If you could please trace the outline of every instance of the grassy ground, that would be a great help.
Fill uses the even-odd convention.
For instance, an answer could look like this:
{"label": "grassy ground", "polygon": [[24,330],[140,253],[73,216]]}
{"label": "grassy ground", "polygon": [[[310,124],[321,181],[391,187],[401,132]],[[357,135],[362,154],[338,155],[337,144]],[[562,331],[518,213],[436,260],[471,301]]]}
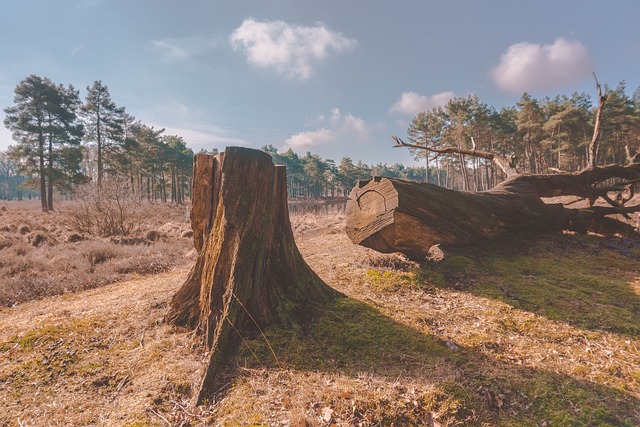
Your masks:
{"label": "grassy ground", "polygon": [[500,239],[482,248],[446,251],[441,262],[418,265],[394,255],[382,255],[351,244],[342,230],[343,217],[295,216],[292,221],[298,245],[310,266],[329,284],[347,295],[331,304],[307,331],[293,331],[275,327],[265,331],[266,339],[248,337],[229,375],[233,386],[218,400],[196,408],[192,404],[205,359],[189,331],[167,326],[162,321],[169,300],[186,276],[186,268],[0,310],[0,404],[0,425],[202,426],[452,426],[456,425],[501,426],[640,426],[640,247],[638,242],[569,235],[547,235]]}

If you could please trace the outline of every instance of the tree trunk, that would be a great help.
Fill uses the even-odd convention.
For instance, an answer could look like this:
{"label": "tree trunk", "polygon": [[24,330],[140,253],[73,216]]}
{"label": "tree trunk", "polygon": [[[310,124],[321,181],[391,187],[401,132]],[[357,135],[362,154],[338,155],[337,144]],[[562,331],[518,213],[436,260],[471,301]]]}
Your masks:
{"label": "tree trunk", "polygon": [[613,177],[626,179],[630,181],[637,180],[640,175],[640,164],[625,166],[617,165],[585,170],[572,174],[546,175],[517,175],[506,180],[491,190],[476,193],[451,190],[433,185],[397,179],[379,178],[359,182],[350,194],[347,209],[346,231],[353,242],[382,252],[402,252],[414,258],[424,258],[432,245],[439,244],[454,246],[474,245],[505,232],[531,232],[568,230],[583,233],[589,232],[638,236],[633,227],[623,222],[604,216],[614,214],[626,214],[640,210],[639,206],[598,207],[594,206],[582,209],[569,209],[560,204],[546,204],[540,198],[567,195],[573,195],[593,200],[613,190],[593,185]]}
{"label": "tree trunk", "polygon": [[[48,212],[47,194],[46,181],[45,158],[44,149],[45,139],[42,131],[40,131],[38,141],[38,163],[40,189],[41,207],[43,212]],[[40,121],[38,121],[39,127],[41,127]]]}
{"label": "tree trunk", "polygon": [[286,187],[286,171],[284,166],[274,166],[269,155],[261,151],[231,146],[223,153],[217,155],[197,154],[194,159],[191,220],[198,257],[185,283],[172,299],[166,321],[195,329],[207,349],[211,351],[208,365],[198,395],[198,404],[221,388],[220,376],[244,336],[258,334],[269,324],[304,325],[310,321],[322,305],[340,294],[325,284],[305,263],[295,244],[288,214]]}

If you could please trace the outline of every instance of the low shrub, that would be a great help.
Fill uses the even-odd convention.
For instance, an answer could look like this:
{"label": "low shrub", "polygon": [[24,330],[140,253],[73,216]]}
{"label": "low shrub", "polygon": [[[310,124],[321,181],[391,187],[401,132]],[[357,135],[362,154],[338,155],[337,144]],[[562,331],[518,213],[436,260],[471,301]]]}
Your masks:
{"label": "low shrub", "polygon": [[148,212],[147,204],[141,202],[133,191],[127,180],[119,179],[112,179],[103,183],[101,189],[94,184],[88,184],[78,189],[75,194],[76,202],[72,209],[67,211],[67,223],[78,232],[104,237],[117,236],[126,236],[132,233],[143,221]]}

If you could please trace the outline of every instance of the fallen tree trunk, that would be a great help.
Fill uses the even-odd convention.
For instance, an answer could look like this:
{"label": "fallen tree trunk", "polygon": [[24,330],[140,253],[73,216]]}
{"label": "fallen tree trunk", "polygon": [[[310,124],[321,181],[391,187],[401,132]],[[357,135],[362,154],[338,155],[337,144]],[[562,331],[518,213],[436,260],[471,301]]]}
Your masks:
{"label": "fallen tree trunk", "polygon": [[[640,213],[640,204],[627,206],[634,196],[635,188],[640,181],[640,148],[633,154],[626,146],[627,164],[598,165],[597,158],[603,106],[607,98],[596,78],[598,105],[592,140],[588,148],[588,167],[574,173],[562,172],[555,174],[520,174],[516,164],[494,152],[478,149],[472,137],[472,148],[464,147],[461,143],[456,146],[430,146],[429,141],[424,141],[420,144],[409,144],[394,135],[395,146],[424,150],[437,156],[457,154],[483,158],[490,161],[501,170],[507,178],[491,190],[474,193],[450,190],[439,186],[396,179],[376,178],[358,183],[351,193],[348,201],[346,231],[353,242],[383,252],[402,252],[412,257],[423,258],[433,245],[465,246],[479,243],[486,239],[508,232],[530,232],[567,230],[582,233],[591,232],[609,235],[616,234],[629,237],[639,237],[639,231],[629,224],[610,217],[618,214],[631,221],[630,213]],[[588,208],[570,209],[560,204],[547,204],[541,199],[559,196],[575,196],[588,202]],[[597,199],[604,201],[608,206],[595,206]]]}
{"label": "fallen tree trunk", "polygon": [[638,233],[631,225],[605,216],[615,214],[627,215],[640,210],[640,206],[616,206],[606,207],[592,206],[581,209],[569,209],[560,204],[545,204],[540,198],[567,195],[573,195],[592,200],[602,196],[611,199],[607,193],[618,188],[597,187],[593,185],[611,178],[621,178],[631,182],[640,178],[640,163],[626,166],[615,165],[586,169],[578,173],[554,175],[514,175],[489,191],[475,193],[451,190],[434,185],[398,179],[380,178],[359,182],[350,194],[346,212],[347,217],[346,232],[353,242],[382,252],[402,252],[414,258],[424,258],[433,245],[465,246],[477,244],[489,238],[508,232],[531,232],[568,230],[581,233],[592,232],[610,235],[616,234],[637,237]]}
{"label": "fallen tree trunk", "polygon": [[324,283],[305,263],[295,244],[288,214],[285,166],[274,166],[269,155],[261,151],[230,146],[225,153],[214,156],[199,154],[195,156],[191,216],[195,247],[198,252],[197,260],[182,288],[173,297],[166,319],[170,323],[194,328],[211,355],[197,398],[198,404],[222,387],[220,376],[244,337],[259,334],[270,324],[303,325],[310,321],[320,306],[340,294]]}

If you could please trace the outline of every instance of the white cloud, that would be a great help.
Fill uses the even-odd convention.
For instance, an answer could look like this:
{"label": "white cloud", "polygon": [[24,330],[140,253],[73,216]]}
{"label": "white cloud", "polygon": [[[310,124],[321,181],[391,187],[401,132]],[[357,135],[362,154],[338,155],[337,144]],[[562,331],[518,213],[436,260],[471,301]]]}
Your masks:
{"label": "white cloud", "polygon": [[445,91],[429,96],[420,95],[414,92],[404,92],[401,96],[399,100],[394,103],[389,112],[394,112],[411,115],[415,115],[421,112],[430,110],[436,107],[445,105],[450,100],[456,97],[455,93],[450,91]]}
{"label": "white cloud", "polygon": [[379,126],[368,124],[361,118],[349,114],[342,114],[338,108],[333,108],[328,116],[320,116],[318,120],[320,127],[316,130],[300,132],[293,135],[286,140],[282,149],[305,150],[315,147],[327,145],[336,144],[343,142],[363,142],[368,140],[374,130]]}
{"label": "white cloud", "polygon": [[286,151],[289,147],[295,151],[305,150],[316,146],[320,143],[332,141],[335,139],[335,132],[325,128],[318,129],[318,130],[301,132],[293,135],[285,140],[285,144],[282,149]]}
{"label": "white cloud", "polygon": [[498,87],[503,91],[515,93],[561,87],[575,82],[589,74],[593,69],[593,64],[588,51],[580,42],[557,38],[553,44],[542,45],[525,42],[511,45],[501,57],[499,64],[491,70],[490,75]]}
{"label": "white cloud", "polygon": [[321,24],[312,27],[306,26],[293,25],[280,21],[260,22],[253,19],[247,19],[228,36],[233,49],[244,53],[249,62],[261,68],[274,68],[278,73],[303,80],[311,76],[313,62],[325,58],[331,50],[338,52],[345,51],[353,48],[357,45],[357,41],[346,37],[340,33],[331,31]]}

